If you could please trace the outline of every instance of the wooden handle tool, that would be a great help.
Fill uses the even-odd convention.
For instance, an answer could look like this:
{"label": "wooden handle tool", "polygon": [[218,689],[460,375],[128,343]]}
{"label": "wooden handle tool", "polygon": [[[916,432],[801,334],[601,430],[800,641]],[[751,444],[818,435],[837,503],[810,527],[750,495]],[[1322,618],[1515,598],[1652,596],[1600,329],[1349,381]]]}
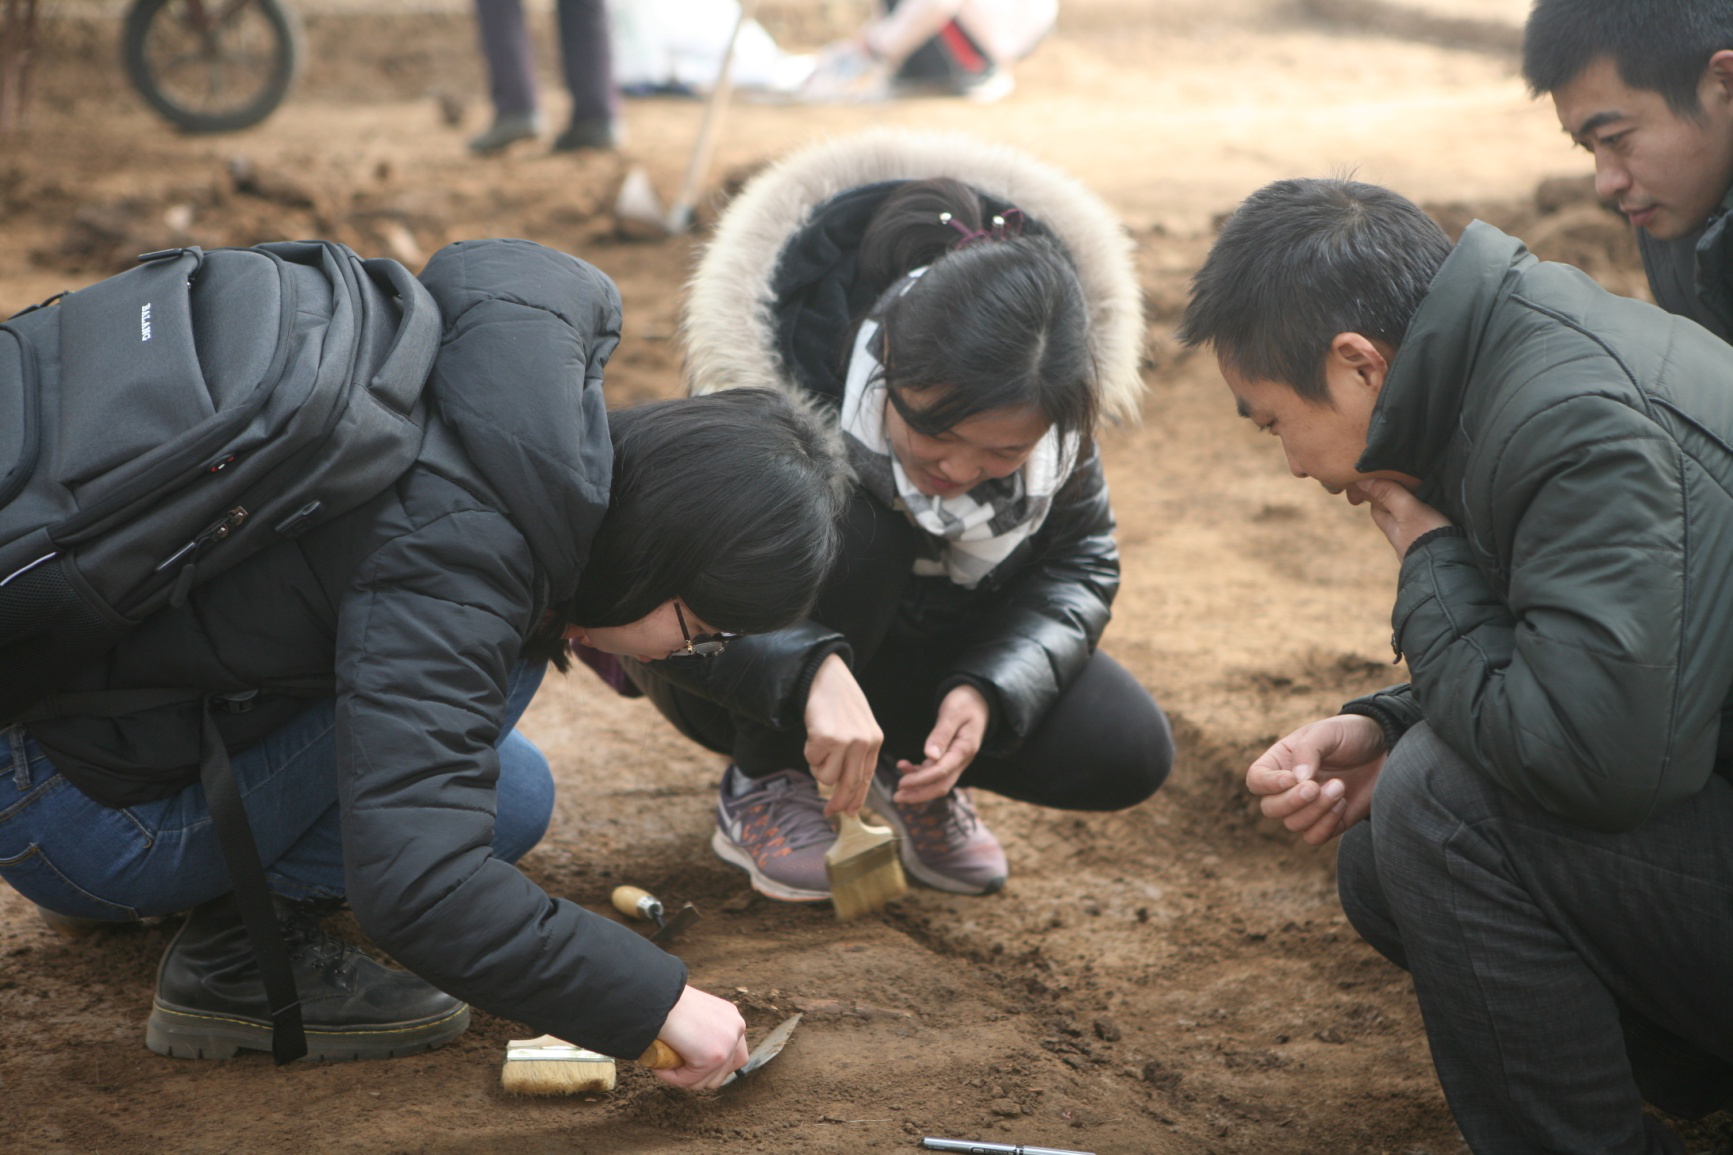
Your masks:
{"label": "wooden handle tool", "polygon": [[[906,893],[907,884],[900,860],[897,836],[889,827],[878,827],[865,824],[857,814],[842,812],[837,815],[838,838],[825,855],[826,872],[837,917],[841,921],[849,921],[875,911]],[[835,786],[819,783],[819,793],[828,801],[831,797]]]}
{"label": "wooden handle tool", "polygon": [[[510,1041],[501,1075],[502,1085],[507,1093],[523,1095],[548,1096],[610,1092],[616,1085],[616,1064],[614,1058],[577,1046],[549,1034],[535,1038]],[[641,1066],[654,1070],[673,1069],[685,1065],[681,1056],[661,1040],[655,1040],[638,1060]]]}
{"label": "wooden handle tool", "polygon": [[652,1042],[650,1046],[637,1060],[639,1065],[649,1070],[665,1070],[674,1069],[685,1065],[685,1060],[670,1046],[658,1038]]}
{"label": "wooden handle tool", "polygon": [[612,905],[626,917],[644,921],[653,921],[659,926],[664,924],[665,909],[660,900],[638,887],[623,885],[615,888],[611,895]]}

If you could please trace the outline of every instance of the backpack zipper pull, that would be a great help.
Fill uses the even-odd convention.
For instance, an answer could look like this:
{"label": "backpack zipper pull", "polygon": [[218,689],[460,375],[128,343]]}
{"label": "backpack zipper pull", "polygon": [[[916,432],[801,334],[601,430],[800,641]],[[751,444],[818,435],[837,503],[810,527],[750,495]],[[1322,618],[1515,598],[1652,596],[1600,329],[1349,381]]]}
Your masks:
{"label": "backpack zipper pull", "polygon": [[156,567],[157,573],[165,570],[183,558],[188,559],[177,575],[169,600],[169,605],[178,608],[184,604],[195,581],[199,554],[206,545],[226,538],[248,518],[250,512],[239,505],[227,511],[222,517],[208,526],[193,539]]}

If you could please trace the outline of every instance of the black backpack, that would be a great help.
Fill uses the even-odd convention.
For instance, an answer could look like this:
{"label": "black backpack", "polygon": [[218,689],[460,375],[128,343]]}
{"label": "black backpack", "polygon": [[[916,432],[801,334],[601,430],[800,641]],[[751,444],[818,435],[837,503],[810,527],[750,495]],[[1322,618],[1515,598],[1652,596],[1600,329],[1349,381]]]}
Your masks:
{"label": "black backpack", "polygon": [[[250,829],[211,710],[236,706],[191,688],[52,694],[63,673],[111,648],[129,627],[256,551],[352,509],[382,491],[408,469],[420,450],[427,411],[421,395],[439,343],[443,323],[431,294],[397,261],[361,259],[342,244],[295,242],[225,250],[176,249],[144,255],[139,267],[21,313],[0,325],[0,725],[46,717],[118,715],[180,702],[203,701],[200,776],[240,910],[261,967],[279,1064],[306,1054],[305,1038],[290,963]],[[276,691],[330,694],[328,684]]]}
{"label": "black backpack", "polygon": [[429,292],[397,261],[362,260],[342,244],[298,242],[204,252],[194,248],[147,254],[139,267],[23,312],[0,325],[0,721],[17,717],[73,666],[110,648],[128,627],[244,557],[353,508],[383,490],[410,466],[420,447],[425,417],[421,393],[438,345],[442,322]]}

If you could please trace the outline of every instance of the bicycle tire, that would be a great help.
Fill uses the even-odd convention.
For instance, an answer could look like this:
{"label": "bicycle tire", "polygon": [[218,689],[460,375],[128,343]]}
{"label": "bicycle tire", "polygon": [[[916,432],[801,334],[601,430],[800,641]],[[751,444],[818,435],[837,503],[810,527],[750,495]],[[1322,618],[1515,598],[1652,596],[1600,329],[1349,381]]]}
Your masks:
{"label": "bicycle tire", "polygon": [[[264,36],[263,69],[253,69],[259,81],[240,104],[199,107],[178,95],[153,52],[153,41],[178,34],[172,23],[183,0],[135,0],[127,12],[123,29],[123,60],[132,84],[149,106],[171,123],[187,133],[214,133],[243,129],[259,123],[275,111],[292,87],[302,55],[300,23],[278,0],[240,0],[230,16],[248,20]],[[234,63],[223,48],[200,61],[208,78]]]}

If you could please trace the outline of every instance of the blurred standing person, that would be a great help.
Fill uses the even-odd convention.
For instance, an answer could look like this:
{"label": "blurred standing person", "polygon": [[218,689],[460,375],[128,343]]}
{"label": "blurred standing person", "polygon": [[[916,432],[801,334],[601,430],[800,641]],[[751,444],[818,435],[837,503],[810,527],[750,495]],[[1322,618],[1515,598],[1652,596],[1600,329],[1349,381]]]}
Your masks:
{"label": "blurred standing person", "polygon": [[829,45],[803,91],[804,98],[817,102],[848,102],[884,99],[903,91],[961,95],[980,102],[992,102],[1009,95],[1015,86],[1008,67],[1030,54],[1055,26],[1059,0],[883,0],[882,13],[853,39]]}
{"label": "blurred standing person", "polygon": [[[620,141],[618,99],[614,87],[605,0],[558,0],[556,7],[563,69],[572,104],[569,125],[552,143],[553,152],[614,149]],[[493,154],[518,141],[539,137],[542,124],[537,98],[532,49],[521,0],[476,0],[477,17],[495,114],[491,127],[468,142],[472,153]]]}

